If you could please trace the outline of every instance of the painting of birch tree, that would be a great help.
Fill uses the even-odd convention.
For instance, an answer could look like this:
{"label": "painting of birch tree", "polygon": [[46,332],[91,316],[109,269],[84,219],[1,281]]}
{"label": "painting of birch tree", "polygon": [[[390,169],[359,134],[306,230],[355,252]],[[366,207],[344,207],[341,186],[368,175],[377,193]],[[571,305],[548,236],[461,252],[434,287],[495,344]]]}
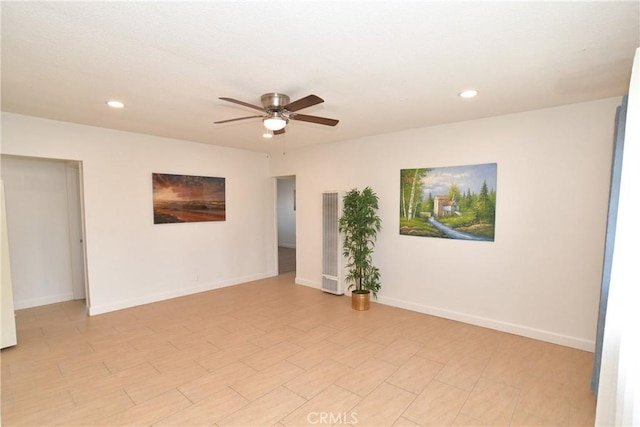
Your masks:
{"label": "painting of birch tree", "polygon": [[461,166],[432,168],[402,169],[400,175],[400,234],[405,235],[481,241],[494,241],[495,229],[497,163]]}

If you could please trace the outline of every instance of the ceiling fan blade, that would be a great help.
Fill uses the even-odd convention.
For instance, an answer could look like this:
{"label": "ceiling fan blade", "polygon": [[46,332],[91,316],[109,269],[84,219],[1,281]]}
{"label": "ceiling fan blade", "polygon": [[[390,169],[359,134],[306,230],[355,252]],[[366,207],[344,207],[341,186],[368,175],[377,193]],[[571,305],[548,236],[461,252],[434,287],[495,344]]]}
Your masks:
{"label": "ceiling fan blade", "polygon": [[315,95],[308,95],[308,96],[292,102],[284,106],[285,109],[292,112],[322,103],[324,100],[319,97]]}
{"label": "ceiling fan blade", "polygon": [[273,134],[276,135],[284,134],[285,132],[285,128],[284,128],[280,130],[273,131]]}
{"label": "ceiling fan blade", "polygon": [[263,117],[262,115],[253,115],[255,116],[250,116],[238,118],[231,119],[219,121],[214,122],[214,124],[219,124],[231,122],[248,119],[254,118]]}
{"label": "ceiling fan blade", "polygon": [[291,114],[289,117],[290,119],[309,122],[323,125],[334,126],[338,124],[339,120],[321,117],[301,114]]}
{"label": "ceiling fan blade", "polygon": [[262,107],[251,104],[231,98],[225,97],[220,97],[219,99],[238,104],[261,111],[264,111],[264,108]]}

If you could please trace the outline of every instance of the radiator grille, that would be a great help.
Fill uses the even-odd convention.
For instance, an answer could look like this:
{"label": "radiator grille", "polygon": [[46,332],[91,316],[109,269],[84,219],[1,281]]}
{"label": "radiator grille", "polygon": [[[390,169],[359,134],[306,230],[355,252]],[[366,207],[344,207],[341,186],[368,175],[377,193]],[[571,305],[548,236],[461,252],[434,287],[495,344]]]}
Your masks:
{"label": "radiator grille", "polygon": [[323,246],[322,255],[322,289],[328,292],[339,294],[343,293],[341,286],[341,266],[342,254],[339,230],[339,219],[341,208],[340,194],[337,192],[325,192],[323,195],[323,237],[322,242]]}
{"label": "radiator grille", "polygon": [[328,292],[335,293],[339,293],[338,290],[338,282],[337,278],[331,278],[323,275],[322,282],[322,289]]}

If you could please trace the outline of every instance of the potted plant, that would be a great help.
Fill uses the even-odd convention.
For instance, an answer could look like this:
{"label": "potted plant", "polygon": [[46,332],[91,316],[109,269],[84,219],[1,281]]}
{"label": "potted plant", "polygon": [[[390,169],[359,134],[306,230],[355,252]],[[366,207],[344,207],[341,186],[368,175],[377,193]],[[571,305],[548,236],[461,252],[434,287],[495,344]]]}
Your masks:
{"label": "potted plant", "polygon": [[360,191],[356,189],[351,190],[343,197],[343,211],[339,221],[339,230],[343,236],[343,254],[347,261],[347,273],[345,280],[349,285],[348,289],[352,289],[352,308],[358,310],[369,310],[370,294],[377,298],[377,293],[381,286],[379,269],[372,262],[372,255],[377,234],[381,229],[381,218],[377,215],[378,203],[378,198],[376,194],[369,186]]}

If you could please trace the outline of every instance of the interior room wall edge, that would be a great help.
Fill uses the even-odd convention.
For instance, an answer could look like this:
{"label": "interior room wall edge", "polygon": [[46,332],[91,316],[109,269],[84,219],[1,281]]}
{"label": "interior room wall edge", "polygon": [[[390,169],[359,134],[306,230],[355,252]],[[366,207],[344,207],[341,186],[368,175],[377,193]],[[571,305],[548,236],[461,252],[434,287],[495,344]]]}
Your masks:
{"label": "interior room wall edge", "polygon": [[379,296],[377,302],[383,304],[452,320],[500,331],[535,339],[588,351],[593,353],[595,346],[595,342],[577,337],[568,336],[553,332],[501,321],[496,319],[482,317],[460,312],[445,309],[438,307],[428,306],[388,297]]}
{"label": "interior room wall edge", "polygon": [[[587,340],[577,337],[559,334],[551,331],[542,330],[525,326],[501,321],[494,319],[467,314],[433,306],[429,306],[389,297],[379,296],[377,300],[372,300],[372,302],[409,310],[416,312],[487,328],[557,344],[586,351],[593,352],[595,347],[595,342],[591,340]],[[301,285],[321,290],[321,284],[317,282],[312,281],[301,278],[296,278],[294,283]],[[336,296],[336,298],[351,298],[347,295],[342,296]]]}
{"label": "interior room wall edge", "polygon": [[232,286],[257,280],[273,277],[278,274],[274,271],[267,273],[234,278],[231,280],[226,280],[214,283],[206,284],[194,287],[184,288],[177,289],[173,291],[147,295],[143,297],[120,301],[114,304],[98,305],[92,305],[89,310],[90,315],[97,315],[138,306],[180,297]]}
{"label": "interior room wall edge", "polygon": [[16,310],[21,309],[40,306],[42,305],[53,304],[61,302],[68,301],[73,299],[73,293],[61,293],[63,294],[51,295],[40,298],[23,299],[14,301],[14,307]]}

